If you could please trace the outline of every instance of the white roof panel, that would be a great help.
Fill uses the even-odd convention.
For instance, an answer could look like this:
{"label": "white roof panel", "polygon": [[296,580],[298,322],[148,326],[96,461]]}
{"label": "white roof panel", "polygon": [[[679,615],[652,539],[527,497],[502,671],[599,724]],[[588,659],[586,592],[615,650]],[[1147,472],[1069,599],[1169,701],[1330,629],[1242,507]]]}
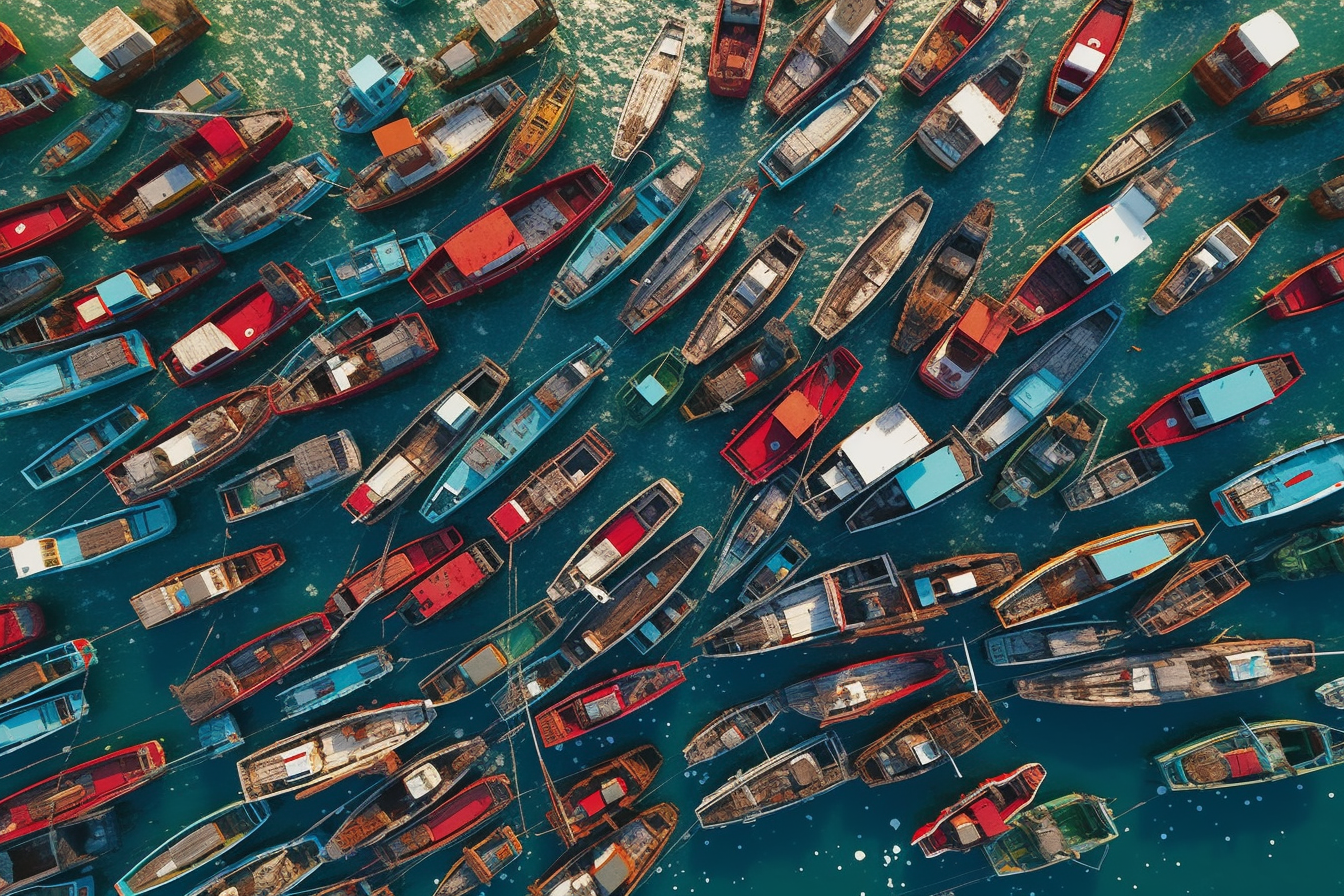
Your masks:
{"label": "white roof panel", "polygon": [[841,450],[867,486],[893,469],[909,460],[929,445],[930,441],[918,424],[899,403],[885,410],[842,441]]}
{"label": "white roof panel", "polygon": [[1099,256],[1110,272],[1114,273],[1136,258],[1151,245],[1151,239],[1140,224],[1136,225],[1131,217],[1112,204],[1079,233]]}
{"label": "white roof panel", "polygon": [[1262,63],[1272,67],[1283,61],[1286,57],[1299,47],[1299,43],[1293,30],[1283,18],[1275,10],[1270,10],[1256,16],[1242,24],[1240,28],[1241,39],[1251,54]]}
{"label": "white roof panel", "polygon": [[1004,115],[985,95],[975,84],[966,84],[948,100],[948,106],[962,121],[982,145],[987,143],[998,133],[1001,128]]}

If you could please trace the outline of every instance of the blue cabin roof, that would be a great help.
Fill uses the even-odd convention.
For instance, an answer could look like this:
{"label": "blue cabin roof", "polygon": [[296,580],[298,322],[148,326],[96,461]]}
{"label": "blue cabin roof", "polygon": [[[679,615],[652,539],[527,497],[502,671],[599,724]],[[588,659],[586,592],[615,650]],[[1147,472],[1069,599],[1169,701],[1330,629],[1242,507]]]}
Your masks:
{"label": "blue cabin roof", "polygon": [[946,446],[899,471],[895,478],[911,507],[918,509],[945,495],[966,481],[963,472],[954,455],[951,446]]}
{"label": "blue cabin roof", "polygon": [[388,73],[374,56],[367,55],[347,69],[354,90],[367,94],[374,90],[384,79]]}
{"label": "blue cabin roof", "polygon": [[1009,397],[1010,403],[1030,419],[1034,419],[1045,412],[1062,391],[1063,385],[1057,377],[1047,369],[1042,369],[1027,378],[1015,388]]}
{"label": "blue cabin roof", "polygon": [[1220,377],[1193,390],[1205,408],[1213,423],[1217,423],[1237,417],[1258,406],[1271,401],[1274,397],[1273,389],[1265,378],[1262,368],[1257,363]]}
{"label": "blue cabin roof", "polygon": [[1150,534],[1091,554],[1093,561],[1104,578],[1112,582],[1123,579],[1147,567],[1171,558],[1171,552],[1161,534]]}

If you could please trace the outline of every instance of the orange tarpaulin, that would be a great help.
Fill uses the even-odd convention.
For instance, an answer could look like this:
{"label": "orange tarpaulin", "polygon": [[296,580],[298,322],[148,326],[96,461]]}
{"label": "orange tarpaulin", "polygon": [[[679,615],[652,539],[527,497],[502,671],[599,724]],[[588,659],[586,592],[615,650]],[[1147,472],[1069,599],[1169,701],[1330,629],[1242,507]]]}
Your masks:
{"label": "orange tarpaulin", "polygon": [[773,414],[774,418],[789,431],[792,436],[799,438],[808,432],[820,415],[818,409],[811,404],[802,392],[795,391],[790,393],[776,408]]}
{"label": "orange tarpaulin", "polygon": [[406,149],[420,145],[420,140],[409,118],[401,118],[375,129],[372,134],[379,151],[384,156],[389,156]]}
{"label": "orange tarpaulin", "polygon": [[524,239],[504,209],[500,207],[491,211],[463,229],[444,243],[444,249],[459,272],[465,275],[474,274],[493,262],[520,251],[524,245]]}

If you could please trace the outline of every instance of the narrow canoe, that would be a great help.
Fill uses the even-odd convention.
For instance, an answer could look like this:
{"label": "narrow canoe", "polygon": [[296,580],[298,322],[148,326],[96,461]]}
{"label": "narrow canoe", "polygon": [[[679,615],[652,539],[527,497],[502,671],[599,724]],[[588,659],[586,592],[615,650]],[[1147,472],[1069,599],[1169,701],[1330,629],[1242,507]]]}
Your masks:
{"label": "narrow canoe", "polygon": [[895,4],[888,0],[833,0],[821,5],[808,18],[786,49],[782,60],[765,89],[763,102],[769,111],[782,118],[790,115],[812,100],[824,86],[851,62],[871,39]]}
{"label": "narrow canoe", "polygon": [[1077,21],[1064,41],[1063,47],[1052,69],[1045,94],[1045,111],[1061,118],[1075,108],[1103,77],[1114,60],[1132,18],[1134,0],[1093,0]]}
{"label": "narrow canoe", "polygon": [[1008,0],[948,0],[937,13],[932,22],[912,50],[900,73],[900,83],[917,96],[923,96],[932,88],[959,62],[968,55],[993,26],[1009,4]]}
{"label": "narrow canoe", "polygon": [[1089,167],[1083,175],[1083,187],[1087,190],[1100,190],[1113,185],[1137,173],[1160,155],[1173,147],[1195,122],[1194,115],[1183,101],[1177,100],[1147,116],[1111,143]]}
{"label": "narrow canoe", "polygon": [[202,563],[175,574],[131,597],[130,602],[142,625],[148,629],[224,600],[279,569],[287,561],[283,549],[277,544],[268,544]]}
{"label": "narrow canoe", "polygon": [[34,174],[40,177],[65,177],[92,164],[114,145],[129,125],[133,110],[127,102],[101,104],[81,117],[62,132],[34,157]]}
{"label": "narrow canoe", "polygon": [[903,354],[910,354],[918,349],[959,311],[969,295],[981,268],[993,230],[995,206],[991,200],[980,200],[971,211],[935,244],[912,276],[912,284],[890,344],[893,349]]}
{"label": "narrow canoe", "polygon": [[566,123],[577,95],[578,72],[571,74],[562,66],[553,80],[548,83],[537,96],[529,101],[520,114],[518,124],[506,140],[505,147],[496,163],[488,188],[492,190],[503,189],[532,170],[557,142]]}
{"label": "narrow canoe", "polygon": [[678,78],[683,59],[687,24],[679,19],[669,18],[661,26],[635,77],[619,118],[611,156],[618,162],[627,163],[648,137],[666,112],[678,84]]}
{"label": "narrow canoe", "polygon": [[170,503],[165,499],[139,507],[118,510],[96,518],[68,525],[48,533],[27,539],[9,549],[19,578],[29,578],[103,562],[128,551],[165,537],[176,528],[177,518]]}
{"label": "narrow canoe", "polygon": [[1277,125],[1293,123],[1322,114],[1344,104],[1344,63],[1318,72],[1292,79],[1248,115],[1248,121],[1253,125]]}
{"label": "narrow canoe", "polygon": [[22,475],[36,491],[67,479],[95,465],[114,449],[135,435],[148,421],[148,414],[137,405],[129,404],[114,409],[82,426],[23,468]]}
{"label": "narrow canoe", "polygon": [[[192,823],[157,847],[114,884],[118,896],[137,896],[173,881],[211,863],[251,835],[269,819],[271,810],[265,802],[235,802]],[[190,857],[183,856],[182,852],[190,852]]]}

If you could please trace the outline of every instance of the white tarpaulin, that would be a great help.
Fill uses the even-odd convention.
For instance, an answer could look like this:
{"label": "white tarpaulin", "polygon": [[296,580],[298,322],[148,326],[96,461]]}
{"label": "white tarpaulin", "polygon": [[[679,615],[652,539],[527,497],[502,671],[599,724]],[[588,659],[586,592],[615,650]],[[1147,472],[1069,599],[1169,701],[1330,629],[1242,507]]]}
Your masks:
{"label": "white tarpaulin", "polygon": [[918,425],[900,405],[893,405],[861,427],[842,442],[841,450],[866,485],[912,458],[929,445],[930,441]]}
{"label": "white tarpaulin", "polygon": [[1248,51],[1258,60],[1268,66],[1275,66],[1299,47],[1299,43],[1292,29],[1284,19],[1273,9],[1255,16],[1240,26],[1240,36]]}
{"label": "white tarpaulin", "polygon": [[948,106],[961,120],[981,144],[987,144],[1000,131],[1004,115],[985,95],[975,84],[966,84],[948,100]]}

